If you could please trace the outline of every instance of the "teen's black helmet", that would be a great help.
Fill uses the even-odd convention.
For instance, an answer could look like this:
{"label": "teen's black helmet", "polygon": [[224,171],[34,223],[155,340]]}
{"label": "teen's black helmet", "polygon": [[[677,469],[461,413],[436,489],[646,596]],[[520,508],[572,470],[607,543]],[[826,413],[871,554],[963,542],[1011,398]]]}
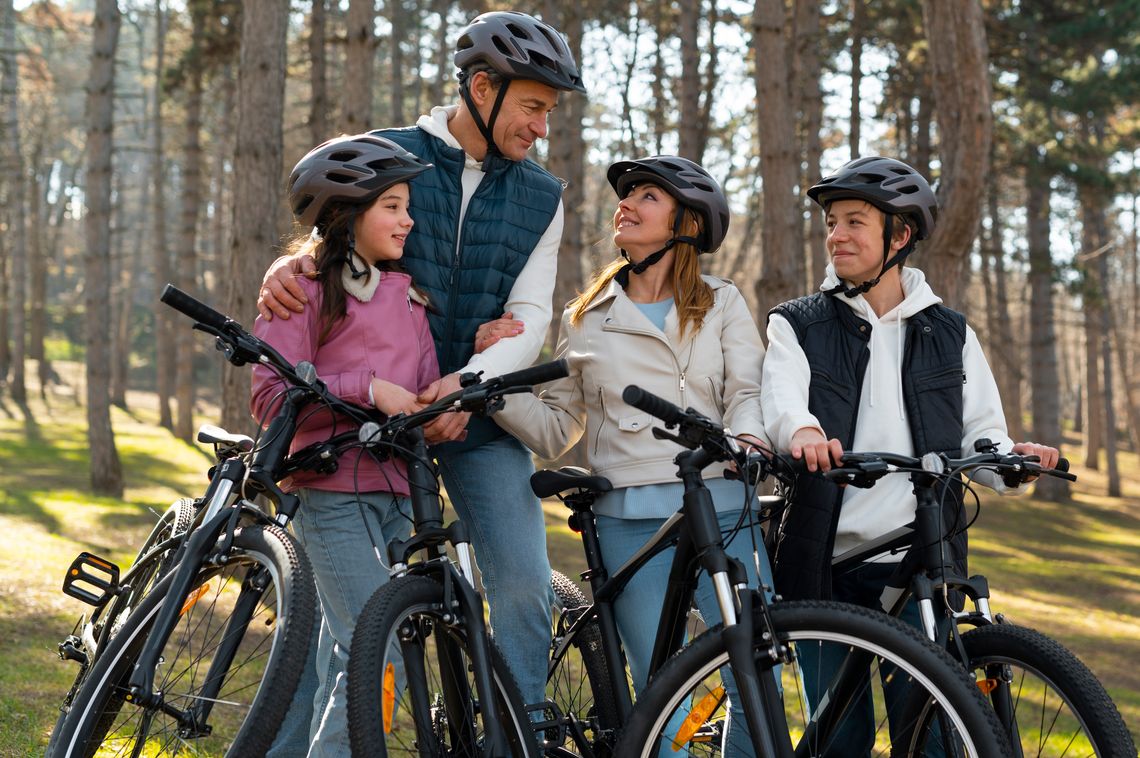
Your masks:
{"label": "teen's black helmet", "polygon": [[874,156],[857,158],[846,164],[834,173],[825,177],[807,191],[809,197],[823,208],[840,199],[862,199],[885,213],[903,216],[913,221],[916,231],[915,240],[928,239],[933,232],[939,212],[935,195],[926,179],[912,167],[896,159]]}
{"label": "teen's black helmet", "polygon": [[288,194],[291,211],[301,225],[321,228],[326,210],[333,203],[367,204],[394,185],[407,181],[433,167],[391,140],[371,134],[359,134],[331,139],[310,150],[295,166],[288,180]]}

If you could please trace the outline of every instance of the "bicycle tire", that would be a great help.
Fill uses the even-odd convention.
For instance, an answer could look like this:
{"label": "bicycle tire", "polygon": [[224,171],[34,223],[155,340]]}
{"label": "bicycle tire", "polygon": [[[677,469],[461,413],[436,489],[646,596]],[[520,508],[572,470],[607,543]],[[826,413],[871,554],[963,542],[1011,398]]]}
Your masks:
{"label": "bicycle tire", "polygon": [[[837,649],[871,656],[876,665],[896,666],[884,672],[892,682],[911,682],[905,701],[919,700],[913,687],[921,685],[925,694],[943,706],[945,715],[962,735],[959,745],[969,757],[1007,756],[1010,749],[995,715],[959,664],[908,626],[881,613],[855,606],[826,602],[786,602],[769,607],[778,637],[792,652],[792,661],[780,667],[785,715],[797,755],[850,755],[864,752],[861,744],[822,745],[804,736],[812,712],[800,663],[823,645],[838,645]],[[660,747],[680,755],[717,755],[748,754],[752,749],[747,733],[737,727],[727,728],[719,672],[729,661],[719,624],[697,639],[667,662],[640,696],[616,750],[620,756],[656,756]],[[911,755],[908,725],[881,713],[883,699],[878,691],[872,727],[892,730],[900,737],[878,734],[873,745],[872,755]],[[691,734],[665,735],[671,720],[689,717]],[[881,677],[871,675],[860,678],[863,689],[873,688]],[[693,718],[707,702],[716,706],[701,718]],[[753,649],[767,651],[767,644],[757,638]],[[706,692],[716,693],[720,702],[703,697]]]}
{"label": "bicycle tire", "polygon": [[[47,752],[53,749],[72,702],[107,642],[116,635],[131,612],[166,574],[174,564],[175,549],[167,549],[162,554],[149,555],[154,548],[172,537],[188,532],[195,514],[194,500],[187,498],[180,498],[170,505],[160,516],[120,583],[118,592],[104,604],[93,609],[90,619],[82,618],[77,628],[82,630],[78,636],[72,633],[67,640],[84,651],[87,659],[79,663],[79,670],[60,707],[60,713],[49,737]],[[85,636],[96,642],[94,647],[84,641]]]}
{"label": "bicycle tire", "polygon": [[[143,707],[127,701],[125,687],[164,600],[171,576],[163,580],[134,611],[100,657],[76,697],[51,755],[64,757],[127,753],[144,742],[148,754],[177,754],[182,748],[202,754],[243,756],[264,754],[272,744],[301,676],[316,612],[316,594],[308,559],[288,534],[278,526],[251,526],[235,530],[232,546],[215,564],[201,566],[174,629],[161,652],[154,685],[166,708],[190,713],[190,703],[210,710],[193,729],[161,707]],[[204,695],[210,664],[224,644],[233,646],[234,656],[221,665],[219,690]],[[249,611],[236,616],[233,608],[240,602]]]}
{"label": "bicycle tire", "polygon": [[[362,609],[351,642],[348,669],[348,715],[352,754],[383,758],[387,756],[480,756],[483,710],[469,675],[469,643],[466,628],[445,606],[445,590],[437,580],[424,576],[405,576],[389,582],[378,589]],[[539,755],[532,726],[513,676],[493,641],[489,639],[496,712],[514,758],[531,758]],[[419,681],[426,700],[421,708],[401,702],[408,692],[399,673],[412,650],[419,651],[413,659],[424,666],[424,679]],[[443,678],[443,670],[453,671],[459,675]]]}
{"label": "bicycle tire", "polygon": [[[1136,758],[1137,749],[1118,709],[1093,673],[1063,645],[1033,629],[1007,624],[997,624],[972,629],[961,637],[971,671],[980,676],[979,686],[991,692],[991,699],[1003,724],[1015,719],[1022,754],[1035,756],[1094,755],[1098,758]],[[999,687],[1002,680],[1010,686],[1010,699],[1000,697]],[[1003,703],[1012,706],[1012,710],[1004,708]]]}
{"label": "bicycle tire", "polygon": [[602,649],[601,632],[596,619],[585,624],[568,641],[566,636],[570,627],[589,603],[577,584],[559,572],[553,570],[551,583],[555,598],[553,613],[552,655],[549,666],[546,691],[547,699],[556,705],[558,719],[570,722],[565,729],[548,730],[543,746],[548,752],[555,747],[571,752],[578,748],[572,728],[577,724],[593,753],[599,757],[611,755],[619,727],[617,700],[610,679],[610,667]]}

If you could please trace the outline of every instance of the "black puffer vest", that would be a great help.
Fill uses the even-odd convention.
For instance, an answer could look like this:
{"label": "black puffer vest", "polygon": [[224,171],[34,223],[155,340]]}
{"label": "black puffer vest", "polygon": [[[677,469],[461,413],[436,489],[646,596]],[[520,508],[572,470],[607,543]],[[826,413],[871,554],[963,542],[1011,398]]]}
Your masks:
{"label": "black puffer vest", "polygon": [[[781,304],[769,312],[784,317],[793,328],[810,366],[809,410],[819,421],[828,438],[839,438],[845,450],[851,449],[856,428],[863,378],[870,355],[868,346],[872,325],[827,294],[818,293]],[[963,431],[963,386],[965,379],[962,354],[966,335],[965,316],[941,305],[933,305],[907,319],[902,374],[904,400],[916,456],[932,452],[960,456]],[[776,591],[786,599],[825,599],[831,596],[831,561],[843,490],[818,476],[803,476],[795,485],[793,499],[785,513],[773,559]],[[965,576],[967,540],[963,530],[950,541],[953,566]],[[948,525],[965,524],[961,497],[954,498],[958,506],[945,509],[943,518]]]}

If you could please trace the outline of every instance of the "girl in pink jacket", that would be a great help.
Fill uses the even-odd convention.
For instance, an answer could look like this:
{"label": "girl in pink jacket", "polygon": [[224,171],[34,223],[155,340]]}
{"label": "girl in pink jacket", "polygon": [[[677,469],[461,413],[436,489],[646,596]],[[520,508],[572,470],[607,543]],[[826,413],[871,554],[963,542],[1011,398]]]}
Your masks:
{"label": "girl in pink jacket", "polygon": [[[314,254],[317,278],[299,280],[311,306],[287,319],[257,320],[253,331],[293,363],[309,360],[332,392],[346,401],[391,415],[420,410],[416,396],[440,376],[426,314],[426,300],[399,264],[413,221],[409,214],[410,179],[432,167],[395,143],[370,134],[332,139],[314,148],[295,166],[289,181],[289,199],[294,216],[306,232],[293,243],[291,251]],[[286,739],[290,753],[311,744],[309,755],[348,755],[346,660],[355,622],[367,599],[387,580],[386,547],[392,539],[406,539],[412,530],[405,463],[397,460],[377,461],[366,451],[354,450],[342,456],[335,474],[298,473],[283,485],[302,499],[293,527],[312,563],[323,615],[319,638],[277,746]],[[292,445],[295,450],[351,428],[349,421],[316,406],[303,415]],[[261,423],[267,423],[287,386],[269,368],[254,367],[251,409]]]}

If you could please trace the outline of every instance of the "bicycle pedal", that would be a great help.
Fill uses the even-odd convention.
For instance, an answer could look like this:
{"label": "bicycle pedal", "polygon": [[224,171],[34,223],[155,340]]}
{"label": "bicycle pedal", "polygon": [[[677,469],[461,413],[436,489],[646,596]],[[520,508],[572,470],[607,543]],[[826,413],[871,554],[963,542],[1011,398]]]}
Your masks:
{"label": "bicycle pedal", "polygon": [[94,606],[101,606],[112,596],[118,592],[120,571],[118,565],[86,551],[80,553],[72,563],[66,574],[62,590],[64,594]]}

